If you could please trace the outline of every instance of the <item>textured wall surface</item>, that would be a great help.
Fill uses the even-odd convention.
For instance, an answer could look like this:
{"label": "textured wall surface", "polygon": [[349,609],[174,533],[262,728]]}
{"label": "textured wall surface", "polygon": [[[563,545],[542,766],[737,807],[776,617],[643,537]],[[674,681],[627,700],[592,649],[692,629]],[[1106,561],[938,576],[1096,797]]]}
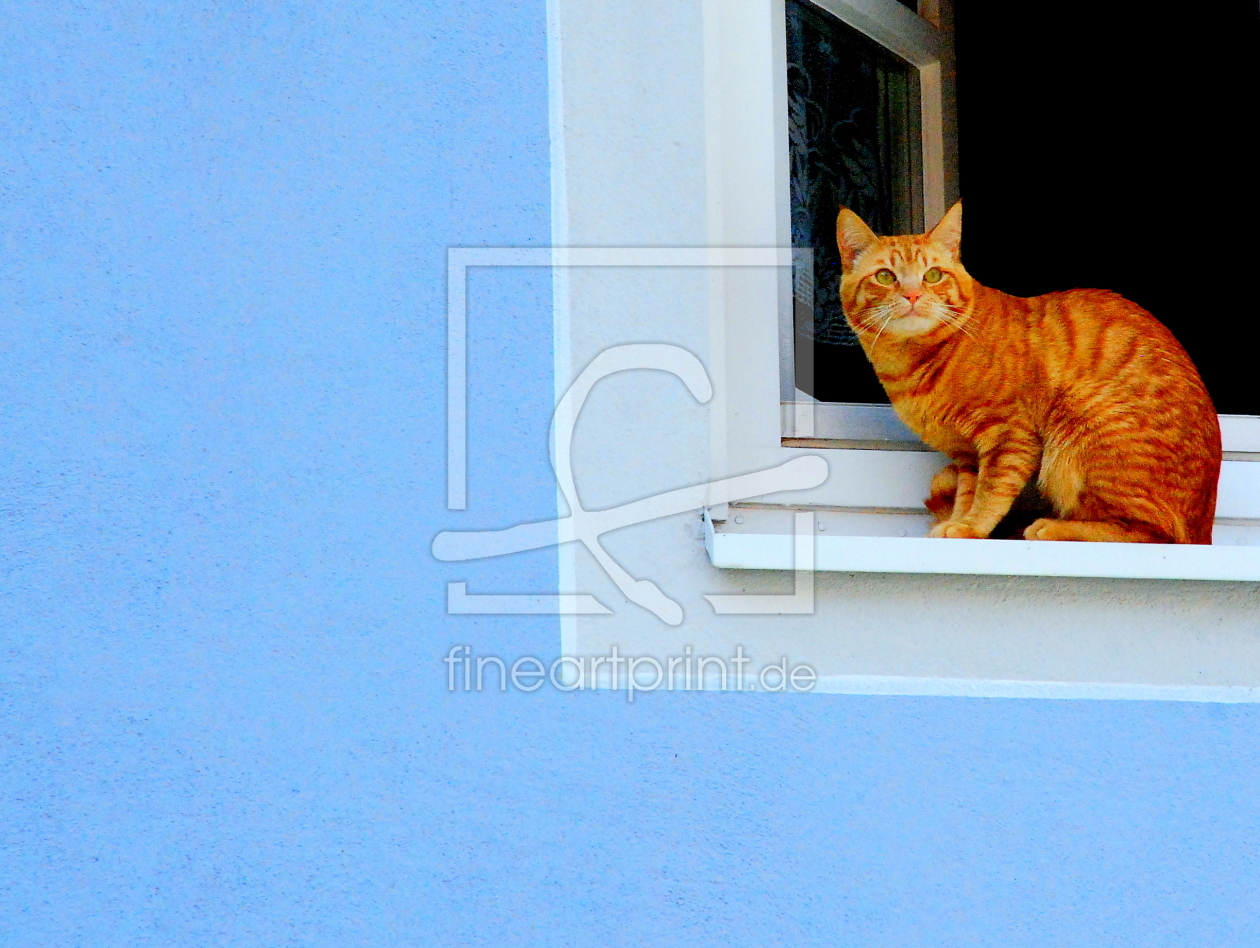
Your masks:
{"label": "textured wall surface", "polygon": [[[553,390],[551,283],[536,271],[474,273],[469,294],[473,394],[469,511],[444,510],[444,264],[447,245],[543,245],[550,241],[545,13],[541,3],[480,7],[451,3],[74,3],[6,4],[0,79],[3,251],[0,255],[0,497],[0,944],[32,946],[758,945],[1252,945],[1258,888],[1260,709],[1251,706],[729,694],[524,694],[448,694],[442,656],[457,642],[483,654],[554,656],[560,644],[555,620],[446,616],[445,581],[467,580],[470,591],[545,592],[557,581],[554,551],[463,565],[435,563],[428,548],[436,531],[549,517],[556,507],[544,441]],[[1210,635],[1212,616],[1184,613]]]}

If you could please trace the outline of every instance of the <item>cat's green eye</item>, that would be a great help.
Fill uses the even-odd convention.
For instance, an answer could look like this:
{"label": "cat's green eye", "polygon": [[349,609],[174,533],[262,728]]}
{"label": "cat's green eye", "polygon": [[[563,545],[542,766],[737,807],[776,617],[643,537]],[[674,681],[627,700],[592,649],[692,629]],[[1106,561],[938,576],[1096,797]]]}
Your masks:
{"label": "cat's green eye", "polygon": [[944,277],[942,272],[938,267],[929,268],[924,275],[924,281],[928,283],[935,283],[940,281]]}
{"label": "cat's green eye", "polygon": [[875,275],[876,281],[884,285],[892,285],[896,280],[894,273],[888,269],[880,269]]}

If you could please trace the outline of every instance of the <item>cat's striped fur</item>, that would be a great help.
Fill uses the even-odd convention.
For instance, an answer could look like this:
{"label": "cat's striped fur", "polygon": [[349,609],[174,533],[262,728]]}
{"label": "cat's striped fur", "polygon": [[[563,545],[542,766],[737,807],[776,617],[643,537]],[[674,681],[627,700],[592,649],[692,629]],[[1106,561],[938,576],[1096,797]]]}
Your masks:
{"label": "cat's striped fur", "polygon": [[878,238],[851,210],[841,209],[837,224],[844,310],[898,415],[928,444],[949,456],[953,462],[934,479],[927,505],[937,519],[933,537],[987,538],[1031,479],[1055,515],[1037,520],[1023,532],[1027,539],[1210,543],[1221,458],[1219,426],[1211,400],[1191,360],[1172,334],[1143,308],[1110,291],[1086,288],[1021,299],[977,284],[960,262],[961,202],[929,234]]}

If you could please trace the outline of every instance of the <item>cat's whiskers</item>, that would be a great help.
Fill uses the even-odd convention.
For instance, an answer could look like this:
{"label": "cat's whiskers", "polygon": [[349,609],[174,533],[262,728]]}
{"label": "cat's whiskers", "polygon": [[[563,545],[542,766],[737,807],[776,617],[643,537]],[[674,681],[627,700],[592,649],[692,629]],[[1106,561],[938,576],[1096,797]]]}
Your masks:
{"label": "cat's whiskers", "polygon": [[938,314],[941,321],[969,335],[974,334],[971,328],[967,325],[965,320],[959,318],[953,315],[948,315],[944,313]]}
{"label": "cat's whiskers", "polygon": [[873,350],[884,330],[897,315],[896,311],[899,307],[894,304],[886,304],[885,308],[889,311],[882,321],[871,346]]}
{"label": "cat's whiskers", "polygon": [[862,313],[860,318],[854,321],[858,329],[870,332],[878,323],[875,339],[871,343],[872,349],[878,341],[884,330],[897,315],[898,304],[894,302],[885,302],[868,308]]}
{"label": "cat's whiskers", "polygon": [[854,321],[856,328],[868,331],[873,328],[892,307],[886,303],[881,303],[867,308]]}
{"label": "cat's whiskers", "polygon": [[959,307],[953,306],[943,301],[935,301],[933,308],[937,317],[943,322],[969,335],[975,335],[972,329],[968,324],[972,318],[972,314]]}
{"label": "cat's whiskers", "polygon": [[855,329],[868,333],[874,331],[875,335],[870,345],[874,348],[892,321],[903,316],[918,315],[936,319],[942,323],[970,335],[974,335],[973,329],[969,324],[974,316],[966,308],[952,305],[940,299],[925,301],[927,305],[917,312],[901,313],[901,301],[890,301],[876,304],[867,308],[853,321]]}

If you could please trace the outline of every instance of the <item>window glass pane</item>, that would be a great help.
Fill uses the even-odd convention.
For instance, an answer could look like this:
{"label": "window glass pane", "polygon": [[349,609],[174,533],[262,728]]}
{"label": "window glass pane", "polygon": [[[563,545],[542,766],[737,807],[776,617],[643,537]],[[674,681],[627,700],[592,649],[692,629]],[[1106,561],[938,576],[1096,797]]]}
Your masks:
{"label": "window glass pane", "polygon": [[824,10],[802,0],[786,0],[792,247],[812,251],[812,272],[801,254],[795,274],[796,387],[826,401],[883,402],[888,401],[844,317],[839,297],[840,266],[835,240],[835,219],[841,205],[851,207],[879,234],[907,233],[922,229],[921,214],[917,71]]}

